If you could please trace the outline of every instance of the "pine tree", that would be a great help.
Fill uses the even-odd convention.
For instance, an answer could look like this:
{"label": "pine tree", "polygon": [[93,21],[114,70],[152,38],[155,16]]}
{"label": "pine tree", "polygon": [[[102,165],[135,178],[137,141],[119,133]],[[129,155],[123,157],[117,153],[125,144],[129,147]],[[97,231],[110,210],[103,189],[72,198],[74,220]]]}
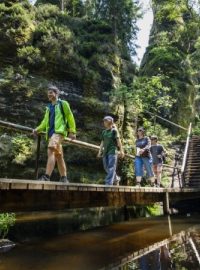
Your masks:
{"label": "pine tree", "polygon": [[121,46],[124,51],[128,51],[134,54],[135,52],[135,48],[133,45],[135,39],[136,39],[137,30],[136,22],[140,15],[138,10],[140,10],[138,1],[126,0],[96,0],[94,1],[90,0],[86,0],[85,4],[86,10],[87,15],[99,20],[103,20],[109,24],[112,28],[112,30],[116,43]]}
{"label": "pine tree", "polygon": [[57,5],[63,13],[64,11],[66,12],[71,16],[76,17],[80,17],[82,16],[84,12],[83,8],[83,4],[81,0],[37,0],[36,5],[43,4],[50,4]]}

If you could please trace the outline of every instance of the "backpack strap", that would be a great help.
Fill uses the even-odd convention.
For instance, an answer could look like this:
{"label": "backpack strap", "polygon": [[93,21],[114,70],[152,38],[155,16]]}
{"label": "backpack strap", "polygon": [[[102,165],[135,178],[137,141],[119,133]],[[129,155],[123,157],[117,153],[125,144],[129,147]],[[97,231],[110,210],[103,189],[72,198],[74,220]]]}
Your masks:
{"label": "backpack strap", "polygon": [[57,101],[59,102],[59,105],[61,113],[63,117],[63,120],[66,126],[67,130],[69,130],[69,128],[68,121],[66,124],[66,117],[64,111],[63,104],[62,100]]}
{"label": "backpack strap", "polygon": [[116,132],[117,132],[115,128],[112,129],[112,133],[113,139],[117,140],[116,139],[116,136],[115,138]]}
{"label": "backpack strap", "polygon": [[59,102],[60,111],[61,111],[63,117],[64,123],[65,121],[65,115],[63,105],[61,100],[57,101]]}

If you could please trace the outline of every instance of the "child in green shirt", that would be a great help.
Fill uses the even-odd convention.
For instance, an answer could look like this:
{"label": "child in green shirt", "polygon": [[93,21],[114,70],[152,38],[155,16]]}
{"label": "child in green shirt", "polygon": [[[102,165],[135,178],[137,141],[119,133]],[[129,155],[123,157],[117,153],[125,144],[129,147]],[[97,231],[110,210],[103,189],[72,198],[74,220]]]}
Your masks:
{"label": "child in green shirt", "polygon": [[103,153],[103,162],[104,168],[107,174],[105,179],[105,183],[106,185],[110,185],[117,184],[118,181],[119,183],[119,178],[116,173],[117,162],[118,154],[118,147],[120,152],[120,157],[122,158],[124,157],[124,153],[122,145],[119,134],[114,124],[114,119],[110,116],[105,116],[103,120],[104,125],[105,129],[102,133],[102,138],[98,155],[99,159]]}

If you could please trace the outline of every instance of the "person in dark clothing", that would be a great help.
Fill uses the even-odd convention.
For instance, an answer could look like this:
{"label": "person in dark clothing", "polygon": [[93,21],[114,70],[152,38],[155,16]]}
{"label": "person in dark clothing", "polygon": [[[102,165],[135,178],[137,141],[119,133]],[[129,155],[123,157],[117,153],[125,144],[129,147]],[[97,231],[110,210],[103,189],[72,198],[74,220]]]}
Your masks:
{"label": "person in dark clothing", "polygon": [[151,137],[151,144],[150,151],[152,156],[153,162],[153,169],[157,183],[157,186],[160,187],[161,183],[162,173],[163,167],[163,163],[165,158],[166,152],[164,148],[161,144],[158,144],[158,137],[154,135],[152,136]]}
{"label": "person in dark clothing", "polygon": [[152,167],[152,159],[150,151],[151,143],[150,138],[146,136],[145,137],[145,132],[144,128],[140,127],[137,131],[136,150],[135,167],[136,181],[136,185],[139,186],[141,185],[141,181],[144,174],[144,168],[145,168],[147,173],[147,177],[153,187],[154,183],[155,179],[154,180],[154,175]]}

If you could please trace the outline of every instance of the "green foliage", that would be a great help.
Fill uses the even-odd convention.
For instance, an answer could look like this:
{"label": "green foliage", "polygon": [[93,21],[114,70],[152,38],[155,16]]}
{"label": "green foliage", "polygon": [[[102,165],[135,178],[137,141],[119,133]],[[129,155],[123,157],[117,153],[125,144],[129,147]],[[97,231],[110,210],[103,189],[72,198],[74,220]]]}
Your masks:
{"label": "green foliage", "polygon": [[40,6],[51,4],[51,5],[55,5],[59,7],[60,7],[60,2],[61,4],[60,0],[37,0],[35,5],[38,6],[42,5]]}
{"label": "green foliage", "polygon": [[[152,77],[160,77],[163,87],[170,89],[169,90],[166,96],[165,88],[162,95],[163,97],[172,95],[172,102],[167,110],[160,111],[165,117],[166,115],[170,118],[186,127],[195,116],[195,95],[197,94],[198,84],[198,65],[194,58],[198,59],[198,47],[197,42],[199,34],[197,30],[200,24],[200,17],[192,7],[191,9],[190,3],[186,0],[180,0],[178,1],[172,0],[167,1],[153,0],[153,7],[155,11],[154,24],[150,39],[150,43],[140,69],[140,75],[148,77],[149,82]],[[185,113],[186,117],[182,117],[183,113]],[[169,98],[166,103],[169,104]],[[151,107],[155,107],[153,103]]]}
{"label": "green foliage", "polygon": [[[96,17],[95,13],[100,2],[95,4],[95,12],[92,12],[90,17],[86,16],[86,10],[89,5],[94,5],[86,1],[83,5],[82,1],[76,0],[64,1],[65,12],[60,12],[60,1],[38,1],[36,6],[32,7],[26,2],[10,2],[10,5],[6,6],[2,4],[0,10],[2,10],[2,22],[5,27],[2,31],[2,38],[0,42],[0,54],[5,48],[7,57],[12,56],[14,62],[23,66],[23,68],[34,72],[68,78],[77,81],[83,85],[84,93],[94,93],[94,89],[100,92],[103,89],[117,87],[121,72],[123,75],[122,82],[132,81],[132,76],[126,72],[122,72],[128,65],[131,69],[130,58],[131,48],[128,47],[128,43],[134,41],[129,32],[129,40],[122,36],[122,31],[124,36],[129,27],[136,35],[137,29],[135,24],[139,11],[138,4],[131,1],[119,2],[102,3],[102,8],[100,13]],[[112,16],[116,6],[118,12],[123,9],[123,14],[121,18],[116,17],[118,26],[122,30],[118,30],[114,36]],[[9,19],[4,22],[6,14],[10,14]],[[123,60],[123,66],[121,60],[124,56],[128,62]],[[17,26],[16,30],[12,30],[12,25]],[[125,12],[130,15],[126,18]],[[124,29],[126,23],[127,29]],[[9,45],[10,49],[6,50]],[[104,14],[105,9],[107,15]]]}
{"label": "green foliage", "polygon": [[42,22],[46,20],[47,19],[55,19],[59,17],[60,15],[61,17],[61,15],[60,11],[58,7],[52,4],[52,5],[45,4],[43,5],[39,5],[36,9],[35,17],[38,22]]}
{"label": "green foliage", "polygon": [[19,59],[22,64],[27,66],[28,67],[42,67],[40,66],[44,63],[44,59],[39,48],[35,48],[32,46],[27,46],[25,47],[19,48],[17,52],[17,55]]}
{"label": "green foliage", "polygon": [[115,104],[122,104],[126,103],[128,107],[133,106],[134,106],[138,113],[142,111],[143,108],[142,107],[141,97],[139,92],[135,91],[134,90],[132,86],[128,86],[124,84],[120,84],[115,90],[112,94],[112,99]]}
{"label": "green foliage", "polygon": [[106,21],[112,28],[112,32],[117,42],[118,39],[118,43],[121,47],[122,51],[127,52],[127,48],[133,52],[131,53],[135,53],[135,46],[133,42],[136,38],[136,34],[138,29],[136,25],[137,19],[141,16],[140,12],[139,3],[138,1],[126,0],[117,0],[119,1],[111,0],[107,1],[107,0],[98,0],[93,3],[92,1],[86,1],[87,15],[91,17]]}
{"label": "green foliage", "polygon": [[[179,21],[181,17],[183,12],[187,11],[186,7],[183,2],[184,1],[180,1],[168,0],[170,1],[165,1],[167,2],[163,5],[162,9],[159,10],[156,15],[156,19],[157,19],[159,23],[163,23],[163,24],[167,22],[176,22],[177,20]],[[154,1],[155,3],[157,2],[155,1]]]}
{"label": "green foliage", "polygon": [[155,112],[159,114],[164,112],[168,112],[172,107],[176,101],[176,100],[171,96],[172,90],[169,86],[168,82],[169,78],[166,76],[157,75],[159,76],[145,77],[139,77],[134,81],[133,86],[133,91],[134,95],[138,96],[139,99],[143,110],[148,110],[152,112]]}
{"label": "green foliage", "polygon": [[27,159],[31,157],[33,153],[33,141],[27,137],[23,135],[20,135],[13,138],[12,139],[12,144],[14,159],[13,157],[13,162],[19,164],[23,165]]}
{"label": "green foliage", "polygon": [[4,214],[0,214],[0,238],[3,239],[7,236],[8,233],[11,226],[14,226],[16,218],[15,219],[15,214],[13,213],[10,214],[6,213],[2,213]]}
{"label": "green foliage", "polygon": [[[6,52],[6,49],[10,48],[11,49],[15,49],[19,46],[21,46],[26,44],[31,41],[32,34],[34,30],[33,15],[34,14],[29,12],[31,11],[25,7],[23,3],[19,2],[21,3],[15,3],[11,5],[0,4],[0,26],[1,24],[0,33],[0,50],[2,50],[6,55],[10,53],[11,55],[12,51]],[[6,48],[4,47],[5,45],[6,43]]]}
{"label": "green foliage", "polygon": [[153,204],[155,205],[148,206],[146,207],[146,211],[148,215],[152,217],[153,216],[160,216],[162,213],[162,208],[160,204]]}
{"label": "green foliage", "polygon": [[79,17],[83,16],[85,11],[83,3],[81,0],[37,0],[36,5],[37,6],[42,6],[46,4],[56,5],[58,8],[62,9],[62,2],[63,4],[63,11],[64,11],[69,15],[75,17]]}

